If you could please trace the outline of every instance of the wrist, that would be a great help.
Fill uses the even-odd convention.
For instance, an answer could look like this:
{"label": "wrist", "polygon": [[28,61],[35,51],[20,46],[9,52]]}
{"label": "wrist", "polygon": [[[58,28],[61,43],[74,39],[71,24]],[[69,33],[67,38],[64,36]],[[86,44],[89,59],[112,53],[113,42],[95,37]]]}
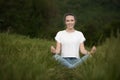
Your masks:
{"label": "wrist", "polygon": [[55,51],[55,54],[59,54],[60,52],[59,51]]}
{"label": "wrist", "polygon": [[91,54],[91,52],[87,51],[87,54]]}

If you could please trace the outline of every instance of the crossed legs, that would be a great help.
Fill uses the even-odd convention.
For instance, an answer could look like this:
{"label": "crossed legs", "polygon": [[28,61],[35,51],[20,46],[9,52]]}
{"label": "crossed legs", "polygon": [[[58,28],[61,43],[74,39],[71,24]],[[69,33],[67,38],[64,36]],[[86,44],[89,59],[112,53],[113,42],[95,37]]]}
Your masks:
{"label": "crossed legs", "polygon": [[64,58],[57,54],[53,56],[55,59],[63,65],[69,68],[74,68],[81,64],[85,61],[87,60],[87,58],[91,55],[86,55],[81,58],[71,58],[67,57],[69,58]]}

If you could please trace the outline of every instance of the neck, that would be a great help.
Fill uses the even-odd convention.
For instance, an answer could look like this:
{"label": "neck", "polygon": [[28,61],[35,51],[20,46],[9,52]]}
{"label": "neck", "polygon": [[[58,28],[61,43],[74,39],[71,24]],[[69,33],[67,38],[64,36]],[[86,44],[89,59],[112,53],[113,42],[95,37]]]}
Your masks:
{"label": "neck", "polygon": [[67,32],[74,32],[76,30],[73,28],[71,29],[66,29]]}

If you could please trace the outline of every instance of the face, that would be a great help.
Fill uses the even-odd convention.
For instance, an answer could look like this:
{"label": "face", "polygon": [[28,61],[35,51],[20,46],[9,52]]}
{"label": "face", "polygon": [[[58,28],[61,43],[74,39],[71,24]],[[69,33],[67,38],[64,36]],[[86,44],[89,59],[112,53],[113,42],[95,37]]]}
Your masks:
{"label": "face", "polygon": [[75,17],[71,15],[68,15],[67,17],[66,15],[65,22],[67,29],[73,29],[75,24]]}

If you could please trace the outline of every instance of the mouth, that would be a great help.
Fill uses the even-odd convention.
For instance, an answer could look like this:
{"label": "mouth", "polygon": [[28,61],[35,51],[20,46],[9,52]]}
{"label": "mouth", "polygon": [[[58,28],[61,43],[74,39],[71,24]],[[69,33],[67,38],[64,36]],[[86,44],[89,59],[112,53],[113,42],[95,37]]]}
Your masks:
{"label": "mouth", "polygon": [[69,27],[73,27],[75,25],[71,24],[66,25]]}

